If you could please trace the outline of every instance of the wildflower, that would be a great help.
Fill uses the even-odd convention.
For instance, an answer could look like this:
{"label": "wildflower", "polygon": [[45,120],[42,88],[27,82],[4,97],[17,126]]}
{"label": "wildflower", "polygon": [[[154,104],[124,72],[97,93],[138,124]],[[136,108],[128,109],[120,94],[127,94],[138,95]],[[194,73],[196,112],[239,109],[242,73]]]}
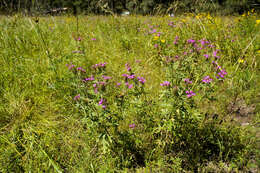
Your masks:
{"label": "wildflower", "polygon": [[169,81],[165,81],[159,85],[164,86],[169,86],[170,84],[170,82]]}
{"label": "wildflower", "polygon": [[176,45],[177,44],[178,44],[179,37],[177,36],[176,36],[174,42],[172,43]]}
{"label": "wildflower", "polygon": [[82,72],[86,72],[86,70],[81,67],[78,67],[77,70]]}
{"label": "wildflower", "polygon": [[213,52],[213,56],[217,58],[221,58],[218,56],[217,55],[218,50],[214,51]]}
{"label": "wildflower", "polygon": [[134,129],[136,126],[136,124],[132,123],[134,124],[130,124],[129,127],[129,128]]}
{"label": "wildflower", "polygon": [[102,75],[102,76],[104,80],[108,80],[112,78],[113,77],[107,76]]}
{"label": "wildflower", "polygon": [[209,58],[209,55],[207,54],[202,55],[207,59]]}
{"label": "wildflower", "polygon": [[187,55],[187,52],[186,51],[182,54]]}
{"label": "wildflower", "polygon": [[76,95],[73,99],[75,100],[79,100],[80,98],[80,94]]}
{"label": "wildflower", "polygon": [[77,41],[81,41],[82,40],[80,36],[77,38]]}
{"label": "wildflower", "polygon": [[143,77],[137,77],[137,79],[138,79],[140,83],[144,84],[146,81]]}
{"label": "wildflower", "polygon": [[116,85],[116,86],[120,86],[121,84],[119,81]]}
{"label": "wildflower", "polygon": [[165,42],[164,38],[163,40],[161,40],[162,43],[166,43]]}
{"label": "wildflower", "polygon": [[217,79],[223,78],[223,80],[226,74],[227,76],[227,72],[225,70],[221,70],[216,76]]}
{"label": "wildflower", "polygon": [[202,81],[202,82],[207,83],[211,83],[213,79],[211,78],[209,77],[211,76],[205,76]]}
{"label": "wildflower", "polygon": [[192,84],[192,80],[191,82],[189,78],[185,78],[184,81],[186,84]]}
{"label": "wildflower", "polygon": [[159,39],[159,36],[154,36],[153,40],[155,41]]}
{"label": "wildflower", "polygon": [[196,95],[193,91],[189,90],[191,91],[186,91],[187,97],[189,98]]}
{"label": "wildflower", "polygon": [[238,62],[240,63],[244,63],[244,59],[239,59]]}
{"label": "wildflower", "polygon": [[153,30],[149,32],[151,34],[156,33],[156,29],[153,29]]}
{"label": "wildflower", "polygon": [[104,104],[104,99],[102,97],[98,104],[100,105]]}
{"label": "wildflower", "polygon": [[92,41],[96,41],[98,39],[94,38],[91,38]]}
{"label": "wildflower", "polygon": [[125,84],[129,89],[133,88],[133,84],[129,84],[127,81]]}
{"label": "wildflower", "polygon": [[95,94],[96,93],[98,93],[98,89],[97,84],[93,84]]}
{"label": "wildflower", "polygon": [[257,25],[260,24],[260,20],[256,20],[256,23]]}
{"label": "wildflower", "polygon": [[158,48],[158,44],[155,44],[154,47],[157,48]]}
{"label": "wildflower", "polygon": [[192,39],[188,39],[187,42],[193,44],[196,42],[196,41]]}
{"label": "wildflower", "polygon": [[83,80],[84,82],[91,81],[95,80],[93,76],[92,76],[88,78],[86,78]]}
{"label": "wildflower", "polygon": [[129,64],[127,62],[125,65],[126,70],[130,72],[131,70],[131,68]]}
{"label": "wildflower", "polygon": [[75,65],[71,64],[69,64],[71,65],[67,64],[66,65],[70,71],[72,69],[76,66]]}
{"label": "wildflower", "polygon": [[101,67],[105,67],[107,63],[105,62],[103,63],[101,63],[93,65],[92,68],[96,69],[97,68]]}

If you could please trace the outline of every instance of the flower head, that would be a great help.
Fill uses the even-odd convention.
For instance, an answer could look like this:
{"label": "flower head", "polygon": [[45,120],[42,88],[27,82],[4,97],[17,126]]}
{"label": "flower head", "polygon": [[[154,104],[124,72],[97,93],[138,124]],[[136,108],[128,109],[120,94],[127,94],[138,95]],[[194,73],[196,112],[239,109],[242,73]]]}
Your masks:
{"label": "flower head", "polygon": [[147,81],[142,77],[137,77],[137,78],[141,84],[143,84]]}
{"label": "flower head", "polygon": [[79,94],[75,96],[74,96],[73,100],[79,100],[80,98],[80,94]]}
{"label": "flower head", "polygon": [[159,85],[163,86],[170,86],[170,82],[168,81],[165,81]]}
{"label": "flower head", "polygon": [[134,129],[136,126],[136,124],[132,123],[134,124],[130,124],[129,127],[129,128]]}
{"label": "flower head", "polygon": [[205,76],[202,81],[202,82],[207,83],[211,83],[213,79],[211,78],[209,77],[211,76]]}
{"label": "flower head", "polygon": [[184,81],[186,84],[192,84],[192,82],[189,78],[185,78]]}
{"label": "flower head", "polygon": [[196,95],[193,91],[189,90],[191,91],[186,91],[187,97],[189,98]]}

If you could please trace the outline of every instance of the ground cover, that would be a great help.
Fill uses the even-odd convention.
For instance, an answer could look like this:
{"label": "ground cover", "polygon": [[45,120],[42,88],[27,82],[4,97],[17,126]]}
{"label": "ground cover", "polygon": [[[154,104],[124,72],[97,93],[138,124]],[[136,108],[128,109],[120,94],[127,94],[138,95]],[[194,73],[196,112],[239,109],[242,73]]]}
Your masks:
{"label": "ground cover", "polygon": [[259,59],[260,51],[259,36],[260,24],[259,17],[252,11],[241,16],[215,17],[208,14],[188,14],[176,17],[162,16],[130,16],[124,17],[100,16],[31,17],[16,16],[0,18],[0,62],[1,66],[0,79],[0,172],[197,172],[256,172],[259,168]]}

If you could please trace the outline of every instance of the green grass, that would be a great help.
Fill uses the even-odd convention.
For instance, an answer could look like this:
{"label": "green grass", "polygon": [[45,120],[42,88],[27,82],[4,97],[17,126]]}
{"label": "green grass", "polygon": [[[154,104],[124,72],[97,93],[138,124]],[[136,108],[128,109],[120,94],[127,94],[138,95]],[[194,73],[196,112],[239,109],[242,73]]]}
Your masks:
{"label": "green grass", "polygon": [[[110,17],[100,16],[79,16],[77,25],[76,17],[41,17],[37,23],[36,19],[17,15],[10,17],[0,16],[0,62],[1,66],[0,81],[0,172],[186,172],[211,172],[243,172],[259,170],[259,90],[259,51],[260,47],[259,36],[260,24],[256,24],[257,16],[253,14],[247,16],[213,17],[202,14],[197,16],[185,15],[177,17],[151,16]],[[134,74],[138,77],[143,77],[147,80],[143,85],[136,79],[126,79],[133,88],[129,89],[125,84],[126,80],[121,74]],[[214,59],[228,74],[220,80],[215,77],[219,71],[212,63]],[[214,80],[208,85],[201,81],[205,76],[209,76]],[[80,72],[76,68],[68,69],[70,64],[84,68],[87,72]],[[106,62],[105,68],[93,69],[93,65]],[[203,49],[198,51],[202,39],[209,41]],[[188,99],[185,92],[191,90],[197,94]],[[198,45],[196,49],[193,43],[188,43],[187,39],[194,39]],[[81,82],[86,78],[93,76],[95,81]],[[170,81],[170,86],[161,86],[162,81]],[[157,38],[155,33],[150,33],[154,29],[162,34]],[[218,49],[218,58],[213,58],[213,51]],[[189,78],[193,84],[185,84],[184,78]],[[102,97],[104,101],[105,108],[98,104]],[[126,62],[132,68],[128,73],[125,66]],[[99,92],[95,93],[93,84],[97,84]],[[101,75],[113,77],[107,81]],[[176,36],[180,37],[175,46],[174,42]],[[102,86],[99,81],[106,81],[106,85]],[[209,59],[204,58],[205,53],[209,55]],[[128,126],[135,123],[134,129]],[[79,93],[81,98],[74,99]],[[171,20],[174,27],[168,25]],[[119,81],[121,86],[115,86]]]}

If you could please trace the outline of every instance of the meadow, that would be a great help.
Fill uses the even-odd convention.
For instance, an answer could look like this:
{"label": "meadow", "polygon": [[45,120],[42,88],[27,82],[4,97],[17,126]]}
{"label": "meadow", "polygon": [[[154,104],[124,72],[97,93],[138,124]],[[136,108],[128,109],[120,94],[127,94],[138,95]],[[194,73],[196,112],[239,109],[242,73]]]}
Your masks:
{"label": "meadow", "polygon": [[0,159],[0,172],[137,172],[258,172],[260,165],[259,155],[260,92],[259,67],[260,59],[260,41],[259,37],[260,25],[259,15],[251,11],[241,16],[212,16],[208,14],[185,14],[173,17],[165,16],[84,16],[28,17],[20,15],[0,17]]}

